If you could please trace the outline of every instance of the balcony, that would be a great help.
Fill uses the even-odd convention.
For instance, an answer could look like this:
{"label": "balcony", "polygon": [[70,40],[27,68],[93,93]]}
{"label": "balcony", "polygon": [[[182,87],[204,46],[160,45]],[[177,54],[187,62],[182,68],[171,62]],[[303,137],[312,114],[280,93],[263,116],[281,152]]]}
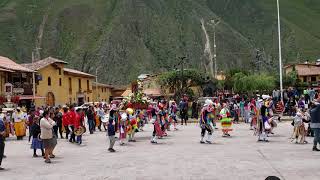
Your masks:
{"label": "balcony", "polygon": [[311,80],[310,85],[314,87],[318,87],[320,85],[320,81],[312,81]]}
{"label": "balcony", "polygon": [[84,92],[89,94],[93,92],[92,90],[87,90]]}
{"label": "balcony", "polygon": [[19,83],[17,82],[13,84],[13,94],[29,95],[32,95],[33,93],[33,85],[30,83]]}

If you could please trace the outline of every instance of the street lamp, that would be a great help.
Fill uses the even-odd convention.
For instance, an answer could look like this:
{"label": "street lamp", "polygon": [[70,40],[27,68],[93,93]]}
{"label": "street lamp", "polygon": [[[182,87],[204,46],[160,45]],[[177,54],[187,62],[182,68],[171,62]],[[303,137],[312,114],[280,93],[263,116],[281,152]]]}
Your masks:
{"label": "street lamp", "polygon": [[217,78],[217,60],[216,55],[217,57],[216,49],[217,45],[216,47],[216,27],[220,22],[220,20],[216,20],[212,19],[209,24],[213,27],[214,35],[214,56],[213,54],[214,58],[214,73],[215,71],[214,77]]}
{"label": "street lamp", "polygon": [[279,66],[280,82],[280,89],[281,97],[281,101],[283,101],[283,85],[282,68],[282,59],[281,42],[281,32],[280,17],[280,13],[279,0],[277,0],[277,8],[278,24],[278,35],[279,51]]}

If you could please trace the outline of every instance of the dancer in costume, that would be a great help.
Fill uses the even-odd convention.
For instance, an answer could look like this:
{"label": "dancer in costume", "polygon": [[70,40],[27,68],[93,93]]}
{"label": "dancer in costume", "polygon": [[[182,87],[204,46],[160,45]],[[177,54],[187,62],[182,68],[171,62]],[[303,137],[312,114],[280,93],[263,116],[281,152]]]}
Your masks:
{"label": "dancer in costume", "polygon": [[169,113],[170,111],[170,118],[172,119],[174,127],[174,130],[178,130],[177,127],[177,122],[178,124],[177,118],[177,114],[176,116],[177,110],[177,106],[175,101],[173,101],[170,106]]}
{"label": "dancer in costume", "polygon": [[126,122],[128,119],[127,113],[123,113],[122,112],[121,117],[119,124],[119,139],[120,145],[125,145],[124,140],[125,142],[126,136]]}
{"label": "dancer in costume", "polygon": [[257,120],[257,115],[258,113],[256,108],[254,104],[252,103],[250,107],[250,121],[249,119],[250,123],[250,130],[254,130],[255,126],[256,128]]}
{"label": "dancer in costume", "polygon": [[223,103],[223,107],[221,111],[220,112],[221,119],[221,123],[223,135],[223,137],[227,137],[230,136],[229,132],[232,131],[232,127],[231,129],[232,123],[232,119],[230,117],[230,112],[228,108],[227,109],[227,104],[225,103]]}
{"label": "dancer in costume", "polygon": [[268,122],[267,109],[266,104],[262,102],[260,113],[261,116],[260,117],[258,120],[257,125],[257,129],[258,141],[261,141],[268,142],[267,135],[267,131],[271,129],[271,127]]}
{"label": "dancer in costume", "polygon": [[128,116],[128,120],[129,120],[127,124],[127,128],[128,140],[130,142],[136,142],[135,138],[134,137],[135,134],[137,129],[138,129],[137,122],[137,121],[134,115],[134,110],[132,108],[128,108],[126,111]]}
{"label": "dancer in costume", "polygon": [[[76,130],[80,128],[84,127],[84,117],[83,112],[81,108],[78,108],[76,111],[76,113],[74,125],[74,129]],[[76,143],[80,145],[82,144],[82,133],[81,133],[77,135],[76,136]]]}
{"label": "dancer in costume", "polygon": [[151,142],[152,143],[156,144],[157,142],[157,136],[160,135],[156,132],[158,132],[157,129],[160,129],[157,116],[156,111],[156,110],[155,106],[150,105],[149,108],[150,115],[151,117],[150,121],[153,125],[153,130]]}
{"label": "dancer in costume", "polygon": [[116,127],[115,129],[116,122],[118,119],[117,114],[117,110],[118,112],[116,105],[114,104],[111,109],[109,113],[109,115],[108,128],[107,128],[109,140],[110,141],[108,151],[111,152],[115,152],[115,150],[113,148],[114,145],[116,140],[115,141]]}
{"label": "dancer in costume", "polygon": [[[305,127],[304,122],[308,123],[308,118],[305,114],[301,109],[297,108],[297,111],[296,116],[295,116],[293,121],[294,125],[294,131],[292,137],[292,141],[296,140],[295,141],[295,143],[305,144],[309,143],[306,140],[306,131]],[[299,139],[300,137],[300,141]]]}
{"label": "dancer in costume", "polygon": [[200,123],[201,131],[201,138],[200,143],[205,143],[204,139],[206,131],[208,132],[208,136],[206,142],[210,144],[212,143],[211,141],[213,130],[211,124],[213,121],[214,116],[213,115],[213,102],[210,100],[206,100],[205,104],[201,111]]}
{"label": "dancer in costume", "polygon": [[70,106],[70,111],[68,112],[69,126],[68,126],[70,133],[70,137],[69,142],[73,143],[76,142],[74,131],[75,131],[75,130],[76,114],[75,109],[73,105]]}
{"label": "dancer in costume", "polygon": [[158,107],[159,108],[158,115],[160,126],[160,130],[161,128],[162,134],[163,136],[167,136],[167,133],[165,132],[166,128],[167,121],[166,118],[166,114],[165,105],[162,103],[160,103]]}
{"label": "dancer in costume", "polygon": [[67,106],[63,106],[62,122],[62,124],[63,124],[66,135],[66,140],[68,140],[68,137],[70,133],[69,126],[70,124],[68,112],[68,108]]}
{"label": "dancer in costume", "polygon": [[25,125],[26,119],[25,114],[22,112],[20,107],[17,107],[16,112],[13,113],[14,126],[16,137],[17,135],[17,140],[23,140],[23,138],[26,134],[26,129]]}

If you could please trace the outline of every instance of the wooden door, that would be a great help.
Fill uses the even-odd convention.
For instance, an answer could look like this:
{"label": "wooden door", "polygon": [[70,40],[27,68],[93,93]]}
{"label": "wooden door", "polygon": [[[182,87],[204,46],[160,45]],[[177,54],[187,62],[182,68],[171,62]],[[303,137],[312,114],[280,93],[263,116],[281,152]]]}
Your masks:
{"label": "wooden door", "polygon": [[47,95],[47,105],[52,107],[55,106],[55,98],[53,93],[51,92],[50,91]]}

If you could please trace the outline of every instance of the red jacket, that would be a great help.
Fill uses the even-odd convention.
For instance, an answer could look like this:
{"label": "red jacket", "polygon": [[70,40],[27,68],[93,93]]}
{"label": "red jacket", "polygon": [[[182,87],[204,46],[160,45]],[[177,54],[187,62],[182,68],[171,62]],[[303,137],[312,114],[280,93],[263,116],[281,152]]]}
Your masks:
{"label": "red jacket", "polygon": [[68,114],[69,113],[63,113],[62,118],[62,122],[63,126],[67,126],[70,125]]}
{"label": "red jacket", "polygon": [[76,130],[78,128],[82,125],[81,120],[81,115],[77,113],[75,113],[75,117],[74,126]]}
{"label": "red jacket", "polygon": [[74,111],[69,111],[68,113],[69,125],[77,126],[76,125],[76,112]]}

